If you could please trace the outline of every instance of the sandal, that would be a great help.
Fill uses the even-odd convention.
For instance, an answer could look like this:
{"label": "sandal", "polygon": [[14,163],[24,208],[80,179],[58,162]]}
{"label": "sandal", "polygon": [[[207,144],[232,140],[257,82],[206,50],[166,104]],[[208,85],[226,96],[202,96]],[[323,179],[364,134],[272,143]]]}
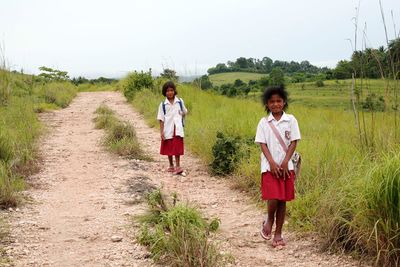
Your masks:
{"label": "sandal", "polygon": [[171,166],[167,168],[167,172],[174,172],[175,171],[175,167]]}
{"label": "sandal", "polygon": [[260,233],[261,237],[266,240],[270,240],[272,236],[271,237],[271,233],[265,233],[264,229],[265,225],[267,222],[268,218],[267,218],[263,221],[262,226]]}
{"label": "sandal", "polygon": [[272,241],[272,245],[274,248],[278,247],[282,247],[286,245],[285,240],[284,242],[283,238],[276,240],[275,239]]}
{"label": "sandal", "polygon": [[183,171],[184,170],[180,167],[176,167],[173,172],[173,174],[177,175],[182,173]]}

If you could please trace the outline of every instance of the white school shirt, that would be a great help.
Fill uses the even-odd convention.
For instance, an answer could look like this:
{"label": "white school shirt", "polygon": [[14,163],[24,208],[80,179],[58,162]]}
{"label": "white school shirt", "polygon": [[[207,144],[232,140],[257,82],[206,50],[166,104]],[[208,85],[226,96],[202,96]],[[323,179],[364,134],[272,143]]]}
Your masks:
{"label": "white school shirt", "polygon": [[[164,135],[165,139],[173,139],[174,125],[175,127],[175,132],[176,136],[184,137],[184,132],[182,122],[182,116],[180,113],[181,110],[179,102],[180,100],[182,103],[183,111],[186,115],[187,110],[182,99],[179,99],[175,96],[173,104],[170,103],[167,98],[159,105],[157,119],[164,122]],[[164,102],[166,114],[164,116],[163,106]]]}
{"label": "white school shirt", "polygon": [[[257,130],[255,140],[256,143],[262,143],[266,144],[275,162],[280,165],[285,158],[286,154],[277,138],[268,123],[272,121],[273,125],[276,127],[282,138],[288,147],[292,141],[301,139],[298,123],[295,117],[292,115],[284,113],[278,122],[270,112],[270,115],[261,119],[257,127]],[[265,172],[270,171],[270,164],[265,156],[261,151],[261,173]],[[288,166],[288,170],[294,170],[293,162],[289,159]]]}

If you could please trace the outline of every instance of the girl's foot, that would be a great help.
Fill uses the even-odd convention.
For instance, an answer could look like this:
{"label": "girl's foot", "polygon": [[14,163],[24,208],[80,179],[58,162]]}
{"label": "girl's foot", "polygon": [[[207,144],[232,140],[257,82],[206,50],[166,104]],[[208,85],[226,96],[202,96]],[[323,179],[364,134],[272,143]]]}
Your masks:
{"label": "girl's foot", "polygon": [[173,173],[173,174],[177,174],[175,175],[180,174],[184,171],[183,170],[181,167],[176,167]]}
{"label": "girl's foot", "polygon": [[284,240],[282,239],[284,238],[274,238],[273,242],[272,240],[272,245],[274,248],[281,247],[285,246],[286,244]]}
{"label": "girl's foot", "polygon": [[167,170],[167,172],[174,172],[175,170],[174,166],[170,166]]}
{"label": "girl's foot", "polygon": [[270,240],[271,238],[271,228],[272,228],[269,222],[268,217],[263,221],[262,226],[262,228],[260,232],[261,237],[266,240]]}

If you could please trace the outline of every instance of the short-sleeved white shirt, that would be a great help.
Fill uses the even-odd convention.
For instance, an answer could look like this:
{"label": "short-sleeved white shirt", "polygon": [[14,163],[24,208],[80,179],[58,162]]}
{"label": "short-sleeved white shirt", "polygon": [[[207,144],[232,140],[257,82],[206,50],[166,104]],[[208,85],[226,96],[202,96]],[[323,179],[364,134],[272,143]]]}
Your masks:
{"label": "short-sleeved white shirt", "polygon": [[[184,134],[181,108],[179,102],[181,101],[184,113],[186,114],[187,110],[182,99],[175,96],[173,104],[170,103],[167,98],[162,102],[160,104],[158,110],[157,120],[164,121],[164,135],[165,139],[173,139],[174,125],[175,127],[175,132],[176,136],[184,137]],[[164,115],[163,106],[164,102],[166,112]]]}
{"label": "short-sleeved white shirt", "polygon": [[[266,144],[275,162],[280,165],[284,159],[286,155],[286,153],[283,149],[279,141],[272,130],[268,122],[272,121],[273,125],[276,127],[282,138],[288,147],[292,141],[299,140],[301,139],[298,123],[295,117],[289,114],[284,113],[278,122],[271,113],[266,119],[265,117],[260,120],[257,129],[255,140],[256,143],[262,143]],[[261,151],[261,173],[265,172],[270,171],[270,164],[265,156]],[[295,169],[291,160],[289,160],[288,167],[289,171]]]}

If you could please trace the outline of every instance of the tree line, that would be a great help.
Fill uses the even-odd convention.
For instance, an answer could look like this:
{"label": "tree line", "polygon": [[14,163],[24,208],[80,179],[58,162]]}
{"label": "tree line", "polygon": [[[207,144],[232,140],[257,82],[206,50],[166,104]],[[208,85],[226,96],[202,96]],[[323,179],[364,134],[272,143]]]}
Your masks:
{"label": "tree line", "polygon": [[233,72],[239,72],[237,71],[245,72],[260,73],[269,74],[274,68],[278,68],[282,69],[286,73],[292,73],[299,72],[316,73],[325,72],[329,70],[329,69],[325,67],[321,68],[313,65],[308,61],[304,61],[298,62],[293,61],[287,62],[288,61],[275,60],[275,61],[268,57],[265,57],[261,59],[240,57],[233,61],[229,61],[225,64],[226,63],[220,63],[213,67],[209,68],[207,71],[209,75],[218,73]]}
{"label": "tree line", "polygon": [[300,62],[290,61],[273,60],[267,56],[261,59],[240,57],[233,61],[229,61],[226,63],[220,63],[215,66],[208,69],[207,71],[209,75],[220,73],[235,72],[245,72],[269,74],[274,70],[278,69],[282,70],[285,75],[291,78],[292,82],[303,82],[312,79],[316,80],[327,79],[351,79],[353,72],[357,78],[378,78],[399,76],[400,64],[400,37],[390,41],[386,48],[382,46],[376,49],[372,48],[366,48],[362,50],[354,51],[351,56],[350,60],[340,60],[337,64],[335,68],[321,67],[314,66],[308,61],[302,61]]}

